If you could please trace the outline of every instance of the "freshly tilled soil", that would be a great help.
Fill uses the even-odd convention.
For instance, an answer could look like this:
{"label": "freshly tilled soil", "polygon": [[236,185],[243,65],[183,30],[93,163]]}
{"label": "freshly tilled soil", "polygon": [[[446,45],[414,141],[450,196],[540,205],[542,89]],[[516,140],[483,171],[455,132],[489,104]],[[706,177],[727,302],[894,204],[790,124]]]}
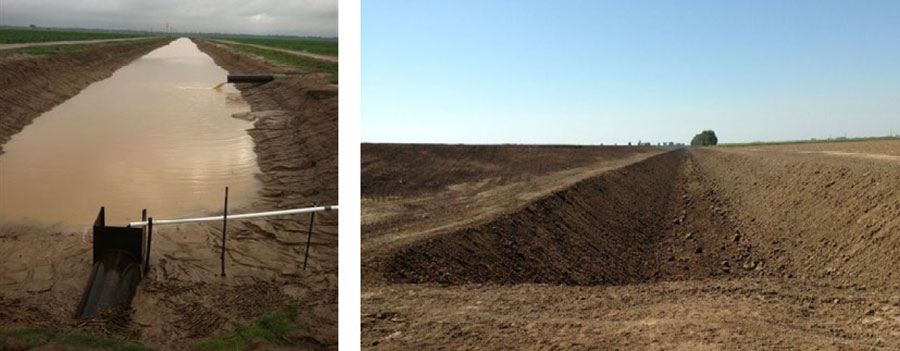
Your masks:
{"label": "freshly tilled soil", "polygon": [[[363,225],[363,348],[385,350],[450,347],[460,349],[705,349],[895,349],[900,347],[900,302],[896,298],[896,241],[900,234],[900,166],[889,151],[897,142],[832,145],[681,150],[652,157],[581,180],[486,221],[426,235],[421,230],[391,234],[405,239],[402,245],[386,246],[376,240],[383,234],[367,233]],[[405,196],[387,194],[383,197],[404,203]],[[404,208],[407,216],[417,216],[415,208]]]}

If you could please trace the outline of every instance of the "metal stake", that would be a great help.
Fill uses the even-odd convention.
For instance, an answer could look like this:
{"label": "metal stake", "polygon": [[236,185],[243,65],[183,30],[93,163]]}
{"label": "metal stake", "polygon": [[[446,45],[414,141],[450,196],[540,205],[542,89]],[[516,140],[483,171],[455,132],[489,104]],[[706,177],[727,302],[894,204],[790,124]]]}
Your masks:
{"label": "metal stake", "polygon": [[[147,264],[149,261],[149,248],[150,247],[146,248],[144,253],[145,255],[145,272],[146,270]],[[146,209],[143,209],[142,211],[141,220],[146,222],[147,218],[147,213]],[[146,227],[141,229],[144,235],[144,239],[148,238],[147,237],[147,229]]]}
{"label": "metal stake", "polygon": [[221,266],[221,275],[222,277],[226,276],[225,269],[226,242],[227,217],[228,203],[228,195],[229,189],[226,185],[225,192],[225,196],[223,218],[222,243]]}
{"label": "metal stake", "polygon": [[144,274],[146,275],[148,273],[149,269],[149,259],[151,250],[152,236],[153,222],[153,218],[149,216],[148,221],[148,225],[147,230],[148,234],[147,239],[147,254],[145,260]]}
{"label": "metal stake", "polygon": [[[312,211],[310,221],[307,241],[306,246],[306,250],[304,260],[304,264],[303,269],[306,270],[308,261],[308,256],[310,247],[311,237],[314,222],[316,213]],[[312,205],[315,206],[315,204]]]}

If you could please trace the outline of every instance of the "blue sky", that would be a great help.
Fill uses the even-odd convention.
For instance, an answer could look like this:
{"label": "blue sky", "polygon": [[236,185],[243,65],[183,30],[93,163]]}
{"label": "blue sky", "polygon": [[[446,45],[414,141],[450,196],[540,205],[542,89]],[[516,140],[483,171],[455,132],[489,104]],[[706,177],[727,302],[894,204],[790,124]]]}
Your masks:
{"label": "blue sky", "polygon": [[640,140],[687,142],[702,129],[714,129],[722,142],[768,141],[846,136],[874,136],[900,133],[900,1],[429,1],[380,0],[362,2],[362,68],[361,135],[364,142],[623,144]]}

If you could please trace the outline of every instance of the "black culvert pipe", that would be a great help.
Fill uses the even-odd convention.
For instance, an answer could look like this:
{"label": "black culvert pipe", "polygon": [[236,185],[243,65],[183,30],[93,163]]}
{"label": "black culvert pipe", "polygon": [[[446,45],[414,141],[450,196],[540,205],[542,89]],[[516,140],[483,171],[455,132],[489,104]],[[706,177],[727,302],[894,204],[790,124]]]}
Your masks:
{"label": "black culvert pipe", "polygon": [[274,75],[245,75],[229,74],[227,77],[227,83],[265,83],[274,80]]}
{"label": "black culvert pipe", "polygon": [[76,309],[76,318],[86,318],[101,315],[105,312],[110,311],[114,313],[125,311],[129,309],[138,284],[141,279],[141,265],[145,254],[144,249],[144,237],[143,228],[129,227],[111,227],[105,226],[105,210],[102,206],[93,227],[93,269],[81,298]]}
{"label": "black culvert pipe", "polygon": [[106,252],[95,264],[86,289],[76,311],[76,318],[90,317],[105,311],[117,311],[126,310],[130,305],[140,279],[140,260],[124,250],[113,249]]}

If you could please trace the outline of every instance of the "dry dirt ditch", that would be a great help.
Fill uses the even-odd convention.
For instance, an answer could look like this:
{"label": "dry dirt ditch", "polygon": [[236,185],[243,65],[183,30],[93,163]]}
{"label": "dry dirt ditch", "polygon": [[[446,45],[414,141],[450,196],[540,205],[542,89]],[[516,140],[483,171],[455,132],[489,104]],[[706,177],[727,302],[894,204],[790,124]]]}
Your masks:
{"label": "dry dirt ditch", "polygon": [[897,241],[900,237],[900,173],[893,162],[809,154],[700,149],[671,152],[587,179],[488,222],[416,242],[378,261],[377,276],[363,277],[363,348],[392,349],[495,346],[499,349],[586,349],[623,348],[654,349],[892,349],[900,346],[900,301],[896,296]]}
{"label": "dry dirt ditch", "polygon": [[[727,236],[737,233],[723,218],[706,216],[717,200],[698,186],[689,187],[698,181],[685,149],[660,155],[583,181],[530,204],[518,212],[502,216],[488,223],[434,238],[398,251],[385,266],[385,276],[391,281],[408,283],[431,282],[446,284],[477,283],[545,283],[569,285],[601,285],[630,283],[666,278],[670,275],[691,279],[690,273],[697,273],[697,278],[720,274],[719,265],[741,267],[744,262],[730,262],[732,256],[739,257],[739,241]],[[671,270],[668,265],[680,266]]]}

